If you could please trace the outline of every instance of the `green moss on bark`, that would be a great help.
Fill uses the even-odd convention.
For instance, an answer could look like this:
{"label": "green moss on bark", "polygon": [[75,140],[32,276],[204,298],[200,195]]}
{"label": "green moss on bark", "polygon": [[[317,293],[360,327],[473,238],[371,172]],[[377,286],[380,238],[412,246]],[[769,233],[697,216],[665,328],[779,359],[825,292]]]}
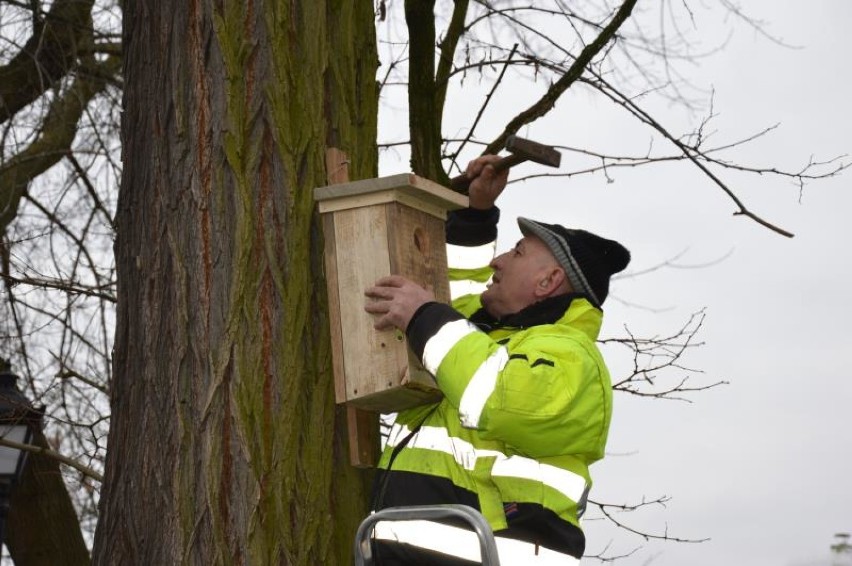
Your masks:
{"label": "green moss on bark", "polygon": [[[98,534],[96,553],[98,563],[311,564],[348,564],[354,527],[366,513],[367,475],[349,468],[341,416],[334,404],[325,284],[320,280],[322,244],[312,188],[326,184],[324,152],[331,139],[351,155],[353,176],[374,176],[377,167],[374,21],[371,3],[226,0],[214,6],[193,0],[182,12],[178,2],[161,4],[157,18],[128,18],[144,28],[132,30],[128,62],[139,61],[138,53],[155,52],[166,58],[160,65],[133,68],[128,74],[128,116],[135,118],[135,130],[125,130],[134,163],[128,165],[119,217],[121,238],[117,249],[123,301],[120,326],[126,334],[117,341],[117,398],[110,444],[118,447],[107,464],[105,505],[111,526]],[[145,501],[145,521],[117,503],[155,489],[159,495]],[[141,460],[153,442],[162,453],[160,467]],[[145,538],[144,546],[122,537],[129,532]],[[133,15],[141,6],[130,0],[126,9]]]}

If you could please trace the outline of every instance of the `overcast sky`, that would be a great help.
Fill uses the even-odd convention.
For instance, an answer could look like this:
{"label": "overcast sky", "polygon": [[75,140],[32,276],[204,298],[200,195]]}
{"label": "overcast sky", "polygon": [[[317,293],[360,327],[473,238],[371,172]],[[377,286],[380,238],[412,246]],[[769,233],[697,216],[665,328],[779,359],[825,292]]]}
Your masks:
{"label": "overcast sky", "polygon": [[[502,199],[500,250],[510,247],[519,236],[513,218],[520,215],[589,229],[622,241],[633,253],[632,273],[678,257],[679,266],[717,263],[700,269],[669,268],[616,282],[606,306],[604,336],[624,336],[625,325],[637,336],[675,332],[692,314],[703,309],[706,317],[698,339],[706,345],[687,354],[682,363],[703,373],[692,372],[695,386],[725,380],[729,385],[689,396],[693,403],[637,399],[617,393],[607,458],[593,467],[593,499],[618,504],[668,496],[668,504],[620,518],[637,529],[688,539],[711,539],[699,544],[656,543],[613,530],[600,521],[587,521],[588,552],[633,553],[619,564],[664,566],[728,564],[790,566],[831,564],[829,551],[835,532],[852,532],[852,365],[847,358],[851,350],[852,227],[852,173],[810,184],[803,191],[786,179],[726,176],[751,211],[796,234],[790,240],[738,215],[734,203],[692,167],[681,165],[611,171],[611,184],[601,175],[565,180],[541,180],[511,185]],[[744,3],[752,15],[766,22],[768,31],[797,48],[784,48],[739,25],[725,50],[694,68],[696,82],[715,89],[715,117],[711,124],[720,142],[735,140],[778,123],[778,129],[737,153],[748,164],[799,169],[813,156],[821,160],[852,152],[852,77],[850,71],[852,4],[849,0],[782,1],[756,0]],[[554,113],[520,133],[526,137],[604,150],[641,153],[651,134],[630,128],[610,107],[577,93],[562,100]],[[614,380],[631,369],[616,350],[606,349]],[[687,132],[687,123],[662,111],[675,132]],[[726,37],[699,15],[695,26]],[[400,172],[400,166],[385,158],[382,174]]]}
{"label": "overcast sky", "polygon": [[[687,365],[705,370],[698,382],[730,381],[730,385],[693,396],[693,404],[635,400],[618,394],[609,451],[614,454],[595,469],[597,499],[613,502],[635,501],[638,494],[672,496],[667,508],[650,510],[632,525],[685,538],[711,538],[702,544],[647,544],[625,563],[665,565],[781,565],[829,564],[829,548],[835,532],[852,530],[852,370],[850,366],[852,298],[852,269],[851,174],[808,185],[799,199],[798,187],[779,179],[751,188],[749,180],[737,180],[738,192],[751,210],[797,234],[790,241],[744,218],[731,216],[734,203],[693,171],[660,169],[622,178],[588,199],[596,215],[618,201],[615,218],[595,218],[590,221],[625,241],[634,251],[634,269],[650,266],[688,248],[680,263],[701,263],[732,254],[717,265],[703,269],[661,270],[639,280],[625,280],[615,286],[618,299],[670,310],[650,313],[612,303],[607,310],[607,330],[617,335],[622,324],[664,332],[698,309],[706,306],[706,320],[699,337],[706,345],[686,358]],[[848,27],[852,22],[852,1],[824,0],[812,2],[747,2],[749,11],[769,22],[770,31],[802,49],[785,49],[741,29],[723,54],[701,65],[702,76],[716,87],[717,129],[723,139],[779,123],[779,128],[746,153],[756,162],[795,169],[812,155],[821,160],[852,151],[852,80],[846,60],[852,49]],[[645,542],[589,525],[590,551],[613,541],[614,548],[628,550]]]}

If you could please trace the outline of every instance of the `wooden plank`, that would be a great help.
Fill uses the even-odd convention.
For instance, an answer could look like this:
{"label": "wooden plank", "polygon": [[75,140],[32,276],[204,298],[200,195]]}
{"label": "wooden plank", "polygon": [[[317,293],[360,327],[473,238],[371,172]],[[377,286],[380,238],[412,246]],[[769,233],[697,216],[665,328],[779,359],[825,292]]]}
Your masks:
{"label": "wooden plank", "polygon": [[[429,213],[406,206],[400,202],[387,207],[387,223],[392,233],[389,241],[390,249],[390,272],[403,275],[431,290],[438,301],[450,303],[449,285],[446,270],[447,260],[444,222]],[[434,379],[415,356],[409,350],[409,371],[400,384],[410,389],[410,393],[419,398],[437,400],[441,394]]]}
{"label": "wooden plank", "polygon": [[327,148],[325,156],[326,158],[326,177],[329,185],[345,184],[349,182],[349,174],[348,170],[349,162],[347,154],[338,148]]}
{"label": "wooden plank", "polygon": [[395,175],[326,186],[314,189],[314,199],[321,202],[334,199],[390,190],[395,190],[418,198],[446,210],[453,210],[468,207],[468,197],[455,192],[429,180],[410,173],[404,173]]}
{"label": "wooden plank", "polygon": [[387,225],[391,227],[389,259],[391,272],[403,275],[432,290],[439,301],[450,303],[449,287],[446,270],[447,260],[444,222],[425,212],[405,206],[399,202],[387,207]]}
{"label": "wooden plank", "polygon": [[347,405],[346,410],[350,464],[359,468],[369,468],[377,465],[380,454],[380,444],[379,417],[378,413],[353,407]]}
{"label": "wooden plank", "polygon": [[354,208],[384,204],[395,201],[396,192],[392,189],[387,190],[349,195],[341,195],[331,199],[318,201],[319,212],[323,214],[340,210],[346,210]]}
{"label": "wooden plank", "polygon": [[[345,381],[343,343],[340,319],[340,301],[337,276],[333,216],[330,214],[323,217],[323,226],[325,238],[325,261],[329,292],[329,304],[332,334],[333,364],[336,400],[339,404],[345,400]],[[351,465],[361,468],[376,467],[380,456],[380,437],[377,414],[346,405],[346,409],[349,453]],[[348,156],[338,148],[328,148],[326,152],[326,167],[328,184],[348,182]]]}
{"label": "wooden plank", "polygon": [[348,400],[375,393],[396,385],[389,376],[401,375],[407,363],[406,345],[401,335],[395,330],[378,331],[373,327],[375,319],[365,313],[362,307],[367,300],[363,292],[378,279],[391,273],[388,245],[388,228],[385,209],[388,205],[335,212],[335,237],[338,242],[346,242],[346,247],[338,246],[337,253],[338,280],[341,305],[341,323],[344,340],[344,369],[346,376],[346,395]]}
{"label": "wooden plank", "polygon": [[[345,375],[343,369],[343,338],[340,329],[340,300],[338,292],[337,264],[335,255],[336,243],[334,236],[334,220],[332,215],[322,216],[324,239],[324,261],[328,295],[333,360],[332,360],[335,384],[335,398],[337,403],[345,403]],[[348,156],[337,148],[326,148],[326,164],[327,180],[328,184],[345,183],[349,181],[348,170]]]}
{"label": "wooden plank", "polygon": [[364,207],[397,202],[401,202],[411,207],[425,212],[442,220],[446,219],[447,213],[446,209],[429,200],[424,200],[420,195],[402,190],[390,189],[368,193],[362,193],[349,196],[341,196],[319,202],[319,212],[323,214],[360,207]]}
{"label": "wooden plank", "polygon": [[335,403],[344,403],[346,399],[343,338],[341,330],[340,313],[341,309],[338,285],[337,263],[335,254],[334,219],[332,215],[324,215],[321,220],[323,225],[324,241],[324,254],[325,274],[327,287],[332,353],[332,362],[334,377]]}
{"label": "wooden plank", "polygon": [[[325,273],[328,295],[329,320],[331,327],[332,364],[334,371],[334,398],[339,403],[346,402],[346,379],[343,369],[343,337],[340,331],[340,296],[337,291],[337,261],[335,255],[337,244],[334,237],[334,217],[329,215],[322,218],[325,241],[323,254],[325,263]],[[344,152],[335,147],[331,147],[326,150],[325,157],[325,163],[326,177],[329,184],[344,183],[349,182],[349,158]]]}
{"label": "wooden plank", "polygon": [[353,466],[375,465],[378,458],[378,428],[374,411],[390,412],[439,399],[440,393],[432,378],[410,351],[400,330],[378,332],[373,328],[374,318],[364,312],[364,290],[382,276],[399,273],[433,289],[438,300],[449,301],[449,287],[446,276],[444,225],[447,210],[467,207],[468,198],[410,173],[347,183],[348,162],[343,152],[331,148],[327,153],[328,186],[314,190],[326,235],[326,266],[332,323],[336,399],[346,401],[350,456]]}

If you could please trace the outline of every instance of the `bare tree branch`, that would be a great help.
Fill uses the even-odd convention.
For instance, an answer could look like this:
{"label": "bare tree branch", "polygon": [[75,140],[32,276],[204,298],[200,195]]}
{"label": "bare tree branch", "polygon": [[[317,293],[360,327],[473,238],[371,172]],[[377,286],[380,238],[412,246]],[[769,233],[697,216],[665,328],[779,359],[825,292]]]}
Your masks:
{"label": "bare tree branch", "polygon": [[599,75],[596,78],[599,91],[616,103],[628,110],[632,115],[653,128],[682,152],[685,157],[697,167],[732,199],[740,209],[733,214],[747,216],[756,222],[784,236],[792,238],[793,234],[767,221],[748,209],[728,185],[709,169],[702,158],[702,153],[694,147],[690,146],[674,136],[659,122],[636,104],[632,98],[625,95],[611,85]]}
{"label": "bare tree branch", "polygon": [[589,500],[589,504],[596,506],[605,518],[619,528],[636,535],[647,541],[652,540],[660,540],[672,542],[689,543],[697,543],[706,542],[710,538],[692,539],[679,537],[669,534],[667,525],[662,533],[652,533],[633,528],[624,522],[616,518],[616,513],[627,513],[634,512],[650,505],[657,505],[665,507],[670,498],[663,496],[651,501],[642,500],[639,504],[610,504]]}
{"label": "bare tree branch", "polygon": [[[702,373],[698,370],[691,369],[682,364],[681,359],[687,350],[702,346],[700,342],[694,341],[702,326],[705,314],[701,311],[692,315],[679,329],[669,336],[653,336],[649,338],[638,338],[626,327],[627,338],[612,338],[599,340],[601,344],[619,344],[633,351],[633,369],[629,375],[613,383],[613,389],[641,397],[686,401],[691,402],[684,394],[711,389],[728,383],[724,381],[694,386],[689,385],[690,373]],[[662,385],[658,383],[658,374],[674,371],[681,375],[674,384]]]}
{"label": "bare tree branch", "polygon": [[35,26],[35,31],[16,57],[0,68],[0,123],[4,122],[11,116],[40,97],[60,79],[76,66],[76,60],[83,45],[91,41],[92,28],[91,13],[94,0],[56,0],[40,25]]}
{"label": "bare tree branch", "polygon": [[594,41],[584,48],[568,70],[548,90],[536,103],[520,113],[508,123],[500,135],[488,145],[484,153],[498,153],[504,146],[508,136],[517,133],[521,127],[530,123],[548,113],[554,106],[559,97],[585,72],[587,66],[597,54],[601,52],[613,37],[622,24],[628,19],[637,0],[625,0],[620,7],[610,22],[601,32]]}
{"label": "bare tree branch", "polygon": [[77,132],[77,124],[90,100],[106,86],[107,82],[104,77],[119,73],[121,62],[117,57],[110,57],[102,63],[95,64],[93,69],[99,71],[93,74],[83,73],[79,74],[73,84],[63,96],[57,98],[52,104],[38,138],[28,147],[0,166],[0,233],[4,232],[9,223],[15,218],[21,198],[26,194],[27,188],[32,179],[49,169],[67,154]]}
{"label": "bare tree branch", "polygon": [[50,457],[55,460],[74,469],[83,474],[99,482],[103,482],[103,476],[99,473],[91,468],[80,463],[51,449],[24,443],[15,442],[4,437],[0,437],[0,446],[12,448]]}
{"label": "bare tree branch", "polygon": [[456,164],[456,159],[461,153],[465,146],[472,138],[475,130],[495,92],[502,83],[503,79],[518,45],[516,42],[513,46],[503,66],[499,75],[486,96],[475,117],[472,124],[469,129],[467,134],[460,144],[458,148],[449,156],[451,160],[451,167]]}
{"label": "bare tree branch", "polygon": [[449,76],[453,67],[454,58],[458,44],[465,30],[465,20],[468,10],[469,0],[455,0],[450,23],[443,39],[439,45],[440,57],[434,81],[436,86],[435,91],[436,106],[439,113],[443,113]]}
{"label": "bare tree branch", "polygon": [[32,278],[21,278],[10,275],[5,272],[0,272],[0,276],[9,283],[15,285],[27,285],[44,289],[51,289],[74,295],[83,295],[100,298],[112,303],[116,302],[115,294],[106,292],[102,289],[112,289],[114,286],[114,281],[102,286],[94,287],[87,286],[71,281],[67,281]]}

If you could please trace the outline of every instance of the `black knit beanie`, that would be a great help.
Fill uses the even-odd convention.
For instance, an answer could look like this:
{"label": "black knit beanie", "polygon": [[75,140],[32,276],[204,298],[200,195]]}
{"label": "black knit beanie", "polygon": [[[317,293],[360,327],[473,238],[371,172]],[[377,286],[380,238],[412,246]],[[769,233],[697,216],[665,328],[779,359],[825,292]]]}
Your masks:
{"label": "black knit beanie", "polygon": [[619,243],[579,229],[569,229],[559,225],[548,224],[521,217],[517,220],[521,231],[525,236],[530,235],[536,236],[546,244],[565,271],[574,290],[587,295],[598,305],[602,305],[608,294],[610,277],[624,269],[630,261],[630,252]]}

